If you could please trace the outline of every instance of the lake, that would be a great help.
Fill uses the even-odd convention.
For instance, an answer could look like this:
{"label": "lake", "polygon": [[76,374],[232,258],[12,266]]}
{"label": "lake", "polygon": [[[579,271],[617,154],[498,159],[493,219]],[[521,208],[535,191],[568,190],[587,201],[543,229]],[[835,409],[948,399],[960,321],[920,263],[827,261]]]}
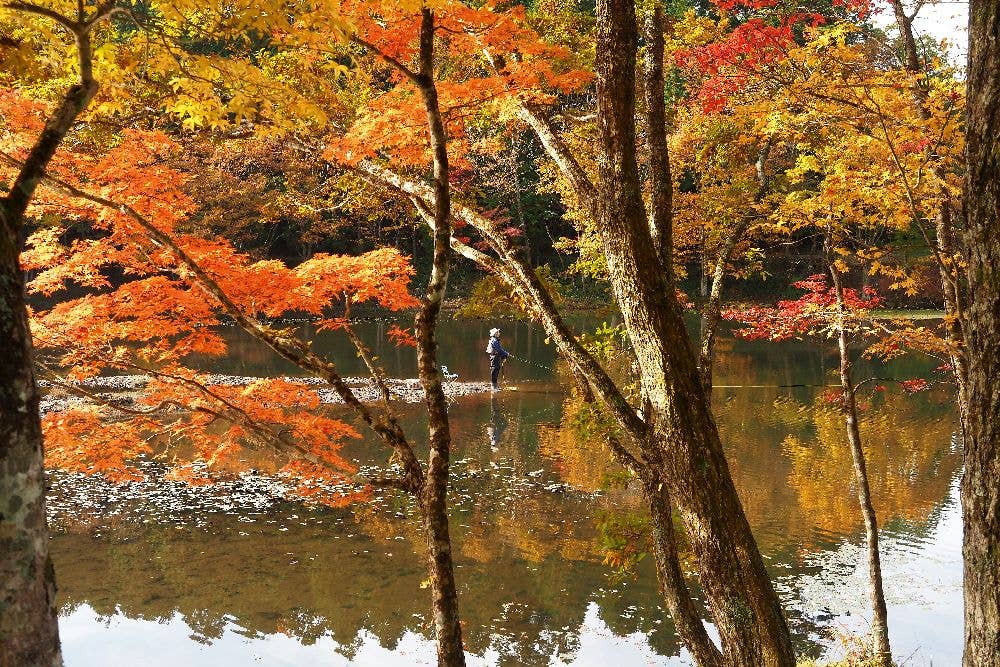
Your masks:
{"label": "lake", "polygon": [[[285,502],[261,503],[236,488],[220,510],[199,507],[194,490],[188,500],[107,490],[83,496],[55,478],[52,551],[58,577],[61,633],[67,665],[396,665],[435,664],[419,527],[411,501],[391,492],[345,508],[314,508]],[[460,397],[452,403],[453,454],[452,529],[467,651],[473,665],[690,665],[659,602],[651,559],[642,559],[631,572],[617,572],[603,562],[602,525],[610,517],[641,517],[643,500],[635,485],[623,480],[599,438],[587,437],[578,417],[581,407],[559,385],[554,349],[532,325],[504,322],[504,346],[520,359],[504,369],[508,392]],[[842,418],[827,396],[836,372],[835,350],[813,342],[751,343],[726,335],[719,340],[715,401],[717,419],[746,512],[782,597],[802,656],[835,658],[849,648],[852,636],[867,631],[869,616],[861,518],[854,490]],[[945,386],[908,396],[887,381],[885,391],[870,384],[862,395],[869,473],[882,532],[882,556],[894,657],[911,665],[959,665],[962,640],[960,511],[957,490],[961,459],[953,394]],[[447,319],[440,333],[441,361],[464,380],[487,379],[486,332],[496,323]],[[236,330],[225,330],[232,354],[205,367],[219,373],[265,376],[295,371]],[[414,351],[381,342],[388,321],[371,321],[358,326],[393,377],[415,377]],[[362,364],[338,334],[322,333],[314,345],[347,375],[364,373]],[[885,367],[859,359],[856,376],[908,378],[936,364],[904,358]],[[426,439],[419,406],[402,406],[403,427],[422,446]],[[349,453],[360,463],[385,461],[385,453],[368,440],[350,445]],[[575,325],[594,326],[593,318],[580,318]]]}

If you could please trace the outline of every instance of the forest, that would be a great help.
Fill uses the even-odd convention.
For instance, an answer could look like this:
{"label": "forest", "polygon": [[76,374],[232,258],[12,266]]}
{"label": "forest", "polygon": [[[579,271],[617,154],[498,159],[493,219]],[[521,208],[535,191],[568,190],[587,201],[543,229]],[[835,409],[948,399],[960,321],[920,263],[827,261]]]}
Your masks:
{"label": "forest", "polygon": [[[0,667],[116,665],[634,665],[890,667],[896,665],[1000,666],[1000,121],[1000,2],[974,0],[0,0]],[[945,35],[937,24],[948,11],[968,25]]]}

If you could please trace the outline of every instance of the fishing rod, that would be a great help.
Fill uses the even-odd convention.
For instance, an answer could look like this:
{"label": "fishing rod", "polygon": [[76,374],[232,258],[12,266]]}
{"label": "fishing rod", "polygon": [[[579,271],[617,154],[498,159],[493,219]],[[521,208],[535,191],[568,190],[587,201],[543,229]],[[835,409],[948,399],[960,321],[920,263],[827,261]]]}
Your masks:
{"label": "fishing rod", "polygon": [[534,366],[542,369],[550,371],[554,371],[555,370],[551,367],[528,360],[508,353],[509,357],[519,362]]}

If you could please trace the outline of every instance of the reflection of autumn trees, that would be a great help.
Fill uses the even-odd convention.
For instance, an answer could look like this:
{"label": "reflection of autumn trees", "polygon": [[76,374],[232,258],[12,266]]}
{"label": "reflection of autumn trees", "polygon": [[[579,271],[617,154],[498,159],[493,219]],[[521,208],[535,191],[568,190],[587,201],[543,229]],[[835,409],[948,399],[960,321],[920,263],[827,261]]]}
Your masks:
{"label": "reflection of autumn trees", "polygon": [[[406,630],[431,635],[426,622],[426,591],[420,588],[426,574],[411,554],[424,544],[412,512],[401,518],[404,506],[326,511],[309,515],[309,521],[290,520],[278,513],[260,516],[254,524],[232,522],[232,516],[220,516],[204,529],[177,530],[173,525],[103,531],[98,541],[85,534],[59,534],[53,540],[53,559],[64,575],[59,594],[63,614],[84,603],[99,613],[162,622],[178,615],[193,628],[195,640],[211,642],[231,623],[248,636],[280,632],[309,645],[325,634],[344,646],[353,643],[362,628],[373,633],[384,647],[393,648]],[[590,551],[585,508],[571,501],[561,512],[557,493],[550,500],[529,498],[508,516],[496,516],[499,506],[454,517],[457,560],[468,651],[480,654],[499,640],[510,664],[541,665],[554,653],[574,650],[588,600],[597,602],[602,617],[621,634],[649,631],[650,619],[659,618],[655,581],[650,574],[622,595],[607,590],[607,570]],[[500,546],[487,562],[479,561],[464,545],[493,536]],[[668,625],[654,637],[657,649],[671,655],[679,649]],[[618,618],[629,604],[639,608],[633,618]],[[532,512],[540,516],[532,525],[519,526]],[[551,529],[557,523],[574,526],[564,531]],[[305,519],[301,506],[293,512]]]}
{"label": "reflection of autumn trees", "polygon": [[[746,513],[764,550],[772,553],[790,550],[801,553],[824,547],[862,529],[852,482],[850,451],[844,435],[842,415],[821,397],[821,387],[718,389],[716,399],[718,424]],[[961,455],[952,442],[954,419],[943,392],[915,397],[894,392],[876,392],[874,399],[866,401],[861,427],[869,463],[872,488],[880,519],[890,526],[898,519],[915,525],[927,520],[935,506],[948,496],[948,489],[961,464]],[[602,443],[605,436],[582,417],[589,407],[572,397],[565,401],[561,424],[539,426],[539,453],[555,462],[554,468],[565,482],[582,491],[606,490],[619,469]],[[613,507],[631,511],[642,504],[638,492],[616,491]],[[761,384],[779,384],[785,374],[775,367],[778,377],[763,377]],[[727,355],[737,367],[746,355]]]}
{"label": "reflection of autumn trees", "polygon": [[[821,391],[761,389],[729,392],[719,413],[720,427],[732,453],[733,469],[749,518],[765,543],[777,541],[806,551],[860,530],[862,525],[852,485],[851,454],[844,432],[841,413],[824,399]],[[917,524],[926,521],[935,505],[948,496],[948,488],[961,464],[961,454],[953,444],[954,416],[937,395],[917,397],[881,392],[865,406],[861,424],[874,500],[882,521],[890,524],[897,519]]]}
{"label": "reflection of autumn trees", "polygon": [[559,425],[539,425],[539,451],[552,462],[564,481],[580,491],[592,492],[608,488],[611,475],[622,473],[622,469],[614,460],[610,450],[606,444],[609,425],[603,422],[593,403],[587,403],[575,394],[564,401],[563,416]]}
{"label": "reflection of autumn trees", "polygon": [[[893,393],[876,407],[871,407],[862,417],[861,428],[870,475],[874,503],[882,522],[904,520],[913,523],[924,522],[934,505],[947,495],[949,485],[961,463],[961,454],[952,444],[953,424],[950,419],[924,419],[919,417],[914,406],[922,402]],[[860,517],[849,486],[851,457],[842,426],[840,413],[832,406],[818,405],[810,411],[815,435],[810,438],[790,433],[782,445],[793,466],[788,481],[797,492],[800,504],[814,515],[816,524],[829,532],[848,533],[860,529]]]}

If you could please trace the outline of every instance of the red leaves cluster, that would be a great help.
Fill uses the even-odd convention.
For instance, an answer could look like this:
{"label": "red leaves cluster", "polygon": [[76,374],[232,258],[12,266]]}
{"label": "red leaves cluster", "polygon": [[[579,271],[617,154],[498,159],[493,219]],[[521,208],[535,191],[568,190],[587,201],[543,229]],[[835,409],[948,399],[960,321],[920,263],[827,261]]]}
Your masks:
{"label": "red leaves cluster", "polygon": [[[714,0],[714,4],[722,11],[736,13],[743,18],[723,39],[695,48],[676,51],[674,56],[678,66],[687,71],[690,79],[697,86],[697,96],[705,113],[718,113],[725,109],[729,97],[752,86],[759,86],[769,70],[784,59],[797,34],[803,29],[816,28],[827,22],[827,18],[818,13],[802,11],[799,4],[782,0]],[[833,7],[843,9],[858,20],[863,20],[872,10],[872,0],[833,0]]]}
{"label": "red leaves cluster", "polygon": [[[725,11],[746,10],[763,10],[777,7],[783,4],[789,4],[784,0],[713,0],[714,5]],[[862,18],[866,16],[871,12],[873,0],[833,0],[832,5],[836,7],[842,7]]]}
{"label": "red leaves cluster", "polygon": [[729,97],[738,91],[744,90],[753,81],[759,78],[770,65],[784,58],[788,47],[794,39],[794,29],[803,25],[817,26],[824,19],[817,14],[799,12],[781,18],[775,25],[761,18],[753,18],[738,26],[727,35],[725,39],[696,48],[677,51],[674,56],[678,66],[687,71],[693,80],[701,80],[697,94],[705,113],[714,113],[724,110]]}
{"label": "red leaves cluster", "polygon": [[395,324],[389,326],[386,332],[387,337],[391,340],[398,346],[417,347],[417,341],[411,329],[407,328],[402,328]]}
{"label": "red leaves cluster", "polygon": [[[754,306],[725,309],[721,315],[726,319],[748,325],[736,334],[749,340],[763,340],[778,341],[824,330],[839,313],[835,289],[828,285],[825,274],[815,274],[792,285],[807,292],[797,300],[779,301],[776,307]],[[870,287],[861,293],[853,289],[843,289],[843,297],[848,316],[856,318],[866,311],[881,306],[882,300]]]}
{"label": "red leaves cluster", "polygon": [[915,378],[913,379],[904,380],[899,383],[904,390],[910,393],[915,393],[923,391],[929,387],[929,383],[926,379],[920,378]]}
{"label": "red leaves cluster", "polygon": [[92,408],[73,408],[47,415],[43,419],[42,424],[45,435],[45,456],[47,465],[68,471],[87,474],[100,474],[115,482],[135,481],[142,478],[142,473],[130,463],[139,457],[153,452],[143,431],[154,426],[152,421],[132,420],[107,423],[100,411]]}

